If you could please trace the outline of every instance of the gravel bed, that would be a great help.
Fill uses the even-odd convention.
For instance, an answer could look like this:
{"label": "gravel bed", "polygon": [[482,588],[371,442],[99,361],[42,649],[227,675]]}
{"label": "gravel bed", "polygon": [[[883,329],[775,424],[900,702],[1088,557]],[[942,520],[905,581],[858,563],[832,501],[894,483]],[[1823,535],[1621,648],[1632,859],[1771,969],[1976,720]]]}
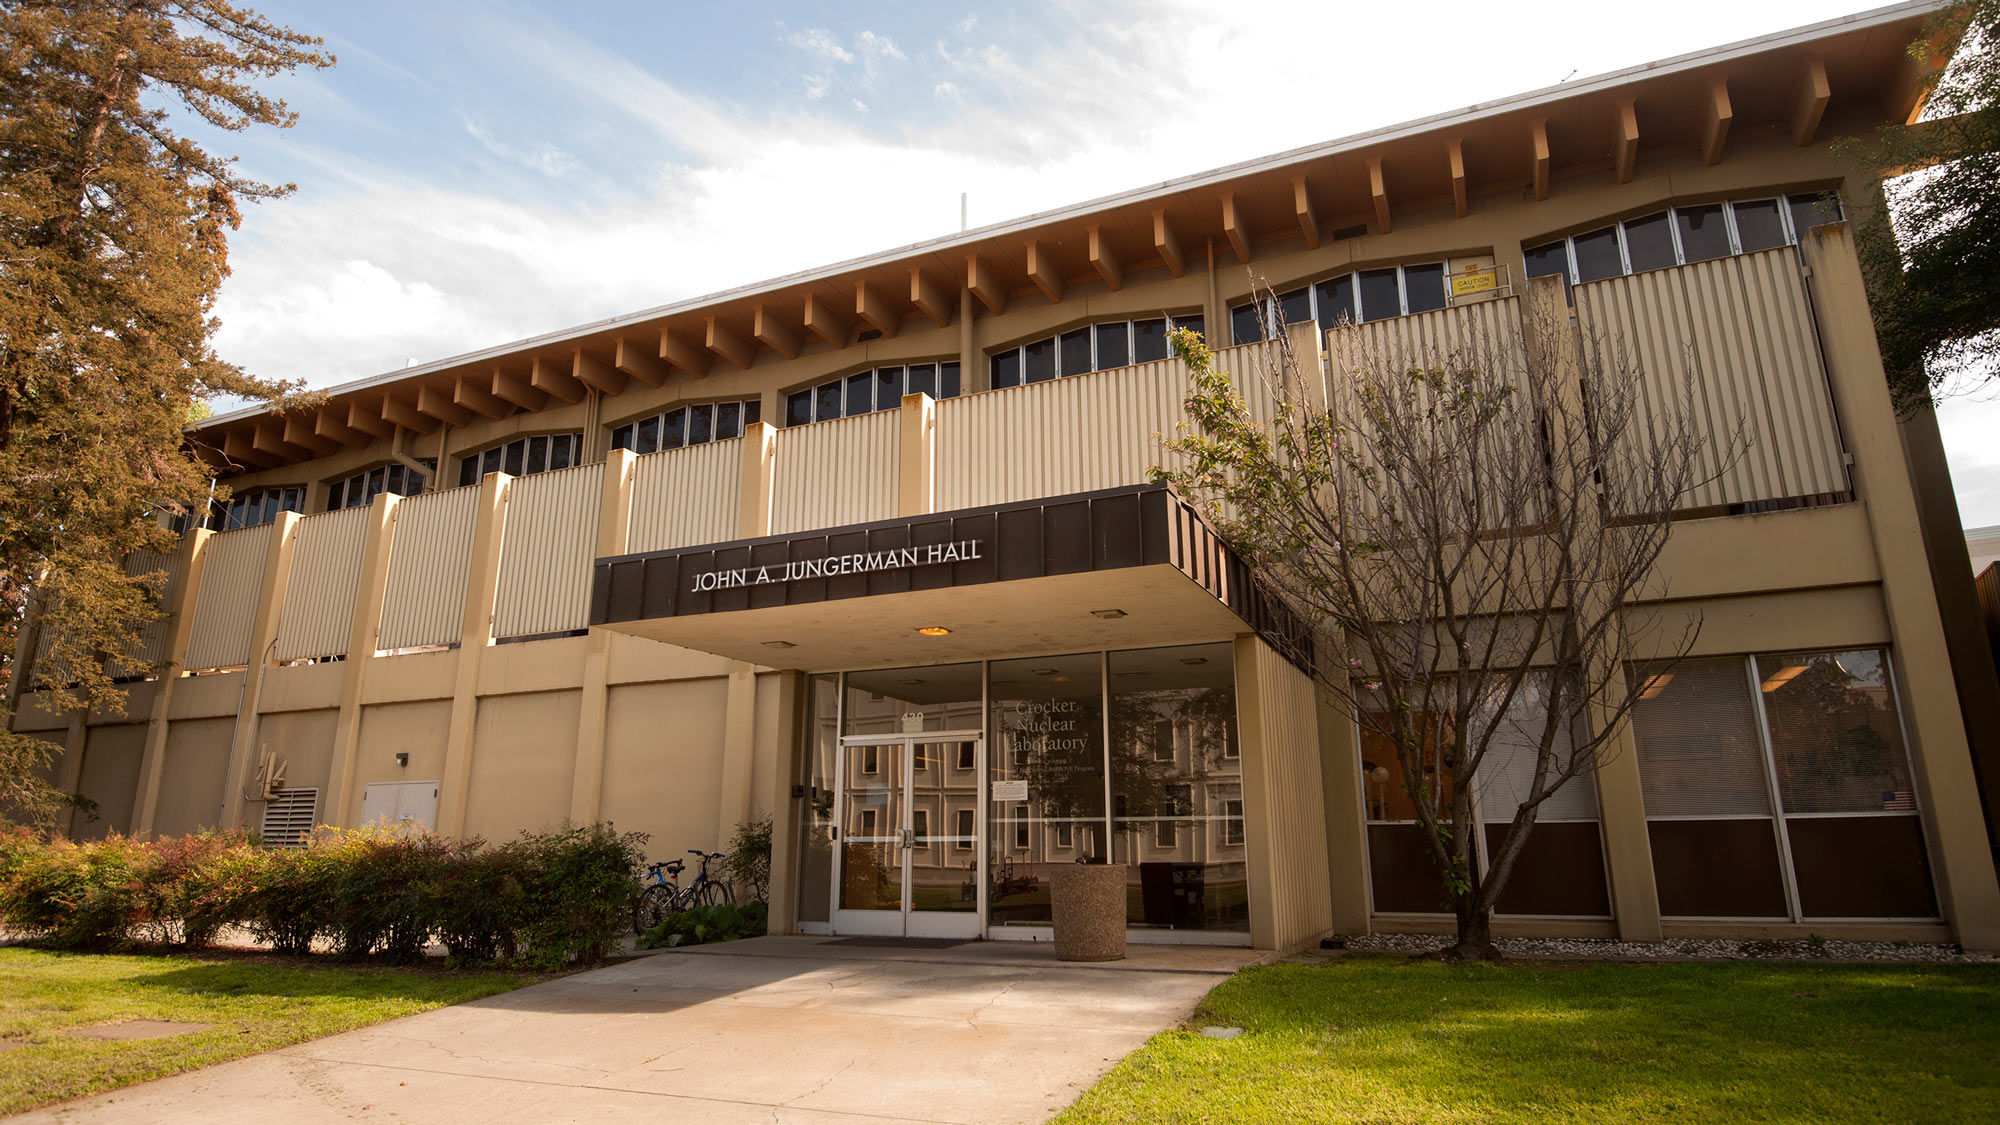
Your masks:
{"label": "gravel bed", "polygon": [[[2000,954],[1964,951],[1955,944],[1829,940],[1669,939],[1656,943],[1623,942],[1610,939],[1501,937],[1494,942],[1508,957],[1574,960],[1634,961],[1667,960],[1818,960],[1844,962],[1927,963],[2000,963]],[[1342,940],[1345,951],[1426,954],[1445,948],[1453,940],[1443,935],[1379,934]]]}

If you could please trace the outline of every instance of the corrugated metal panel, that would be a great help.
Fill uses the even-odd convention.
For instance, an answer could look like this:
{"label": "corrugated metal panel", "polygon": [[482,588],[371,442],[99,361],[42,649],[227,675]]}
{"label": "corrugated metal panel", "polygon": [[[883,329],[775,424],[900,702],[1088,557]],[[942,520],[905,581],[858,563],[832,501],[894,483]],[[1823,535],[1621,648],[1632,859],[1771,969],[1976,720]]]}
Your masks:
{"label": "corrugated metal panel", "polygon": [[494,637],[525,636],[585,628],[588,618],[589,589],[605,466],[598,463],[524,477],[510,482],[507,504],[507,530],[503,536],[494,619]]}
{"label": "corrugated metal panel", "polygon": [[262,582],[263,568],[275,525],[264,525],[215,534],[207,542],[201,580],[196,599],[185,666],[189,670],[246,665],[250,658],[251,637]]}
{"label": "corrugated metal panel", "polygon": [[378,648],[388,650],[455,643],[460,640],[475,525],[479,487],[456,488],[398,501],[383,614],[377,641]]}
{"label": "corrugated metal panel", "polygon": [[[1181,360],[1169,359],[946,400],[937,404],[937,507],[945,510],[1061,495],[1146,482],[1150,468],[1166,463],[1160,443],[1174,438],[1184,417],[1189,374]],[[1256,419],[1268,422],[1275,414],[1276,399],[1264,374],[1277,355],[1276,344],[1251,344],[1216,352],[1214,368],[1229,373]]]}
{"label": "corrugated metal panel", "polygon": [[1330,883],[1325,842],[1325,827],[1316,706],[1312,681],[1265,643],[1255,644],[1263,744],[1262,751],[1267,807],[1249,814],[1266,816],[1269,830],[1274,939],[1280,948],[1309,939],[1331,920]]}
{"label": "corrugated metal panel", "polygon": [[1335,353],[1335,367],[1352,369],[1361,356],[1406,357],[1443,359],[1455,355],[1518,351],[1520,315],[1518,298],[1509,297],[1454,306],[1436,311],[1363,323],[1333,329],[1329,346]]}
{"label": "corrugated metal panel", "polygon": [[1833,410],[1797,267],[1790,251],[1780,249],[1606,280],[1576,288],[1576,305],[1585,340],[1606,362],[1637,369],[1642,407],[1656,417],[1672,410],[1690,366],[1695,374],[1694,422],[1705,441],[1698,464],[1699,481],[1682,502],[1690,508],[1841,492],[1848,487]]}
{"label": "corrugated metal panel", "polygon": [[897,515],[901,411],[891,410],[779,430],[775,436],[772,523],[773,534],[867,522]]}
{"label": "corrugated metal panel", "polygon": [[[171,608],[179,594],[184,577],[185,557],[180,550],[167,553],[144,551],[134,552],[126,558],[126,572],[129,577],[164,570],[166,577],[160,595],[160,605]],[[141,631],[139,644],[135,650],[135,657],[150,664],[161,664],[167,657],[167,644],[174,623],[170,616],[149,624]]]}
{"label": "corrugated metal panel", "polygon": [[725,541],[737,538],[743,439],[739,438],[639,456],[636,466],[626,550],[636,553]]}
{"label": "corrugated metal panel", "polygon": [[298,522],[275,651],[277,661],[344,654],[347,650],[362,568],[369,509],[364,506],[310,516]]}

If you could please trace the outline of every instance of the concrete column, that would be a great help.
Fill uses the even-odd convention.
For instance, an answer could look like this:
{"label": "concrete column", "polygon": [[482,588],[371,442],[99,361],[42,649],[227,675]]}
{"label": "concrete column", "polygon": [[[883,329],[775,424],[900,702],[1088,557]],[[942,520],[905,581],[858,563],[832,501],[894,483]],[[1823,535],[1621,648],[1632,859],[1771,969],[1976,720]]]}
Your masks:
{"label": "concrete column", "polygon": [[[1595,774],[1611,901],[1619,936],[1624,941],[1659,941],[1663,936],[1636,746],[1628,722],[1619,717],[1615,702],[1601,694],[1588,703],[1592,730],[1614,726],[1599,750]],[[1580,334],[1572,322],[1560,277],[1531,278],[1524,288],[1521,328],[1531,355],[1576,372],[1583,364]],[[1590,678],[1614,684],[1624,659],[1622,635],[1619,650],[1602,656],[1613,665]],[[1540,341],[1535,335],[1550,330],[1561,334],[1558,340]],[[1561,380],[1564,387],[1577,388],[1580,381],[1574,377]]]}
{"label": "concrete column", "polygon": [[1336,935],[1361,936],[1371,933],[1368,848],[1358,729],[1353,716],[1331,699],[1321,694],[1317,710],[1332,926]]}
{"label": "concrete column", "polygon": [[1227,311],[1220,296],[1216,267],[1214,240],[1210,235],[1207,239],[1205,264],[1207,288],[1204,337],[1211,351],[1227,348],[1235,344],[1228,330]]}
{"label": "concrete column", "polygon": [[987,390],[990,374],[982,363],[975,337],[975,302],[969,288],[961,284],[958,319],[962,393]]}
{"label": "concrete column", "polygon": [[808,698],[805,675],[795,671],[782,671],[777,676],[779,698],[775,710],[777,721],[771,734],[772,752],[764,774],[763,797],[755,809],[758,815],[769,814],[773,821],[771,879],[769,891],[769,930],[773,933],[790,933],[796,926],[798,839],[801,802],[792,796],[793,785],[799,780],[798,756],[803,743],[803,717]]}
{"label": "concrete column", "polygon": [[1243,797],[1247,885],[1252,945],[1260,950],[1277,948],[1277,917],[1274,839],[1274,829],[1269,817],[1272,795],[1266,782],[1266,763],[1270,752],[1264,728],[1263,687],[1256,652],[1259,639],[1251,634],[1235,638],[1234,659],[1237,715]]}
{"label": "concrete column", "polygon": [[237,828],[243,824],[245,812],[243,789],[254,753],[259,722],[259,692],[262,679],[269,665],[269,654],[276,639],[289,579],[297,524],[300,516],[293,512],[279,512],[273,527],[266,557],[250,639],[250,650],[227,770],[219,820],[222,828]]}
{"label": "concrete column", "polygon": [[752,810],[753,761],[755,752],[756,674],[754,665],[740,661],[731,661],[726,695],[722,766],[719,797],[716,848],[723,851],[737,824],[750,817]]}
{"label": "concrete column", "polygon": [[739,538],[757,538],[770,534],[774,475],[775,429],[770,423],[760,421],[746,427],[743,439],[739,506],[737,534]]}
{"label": "concrete column", "polygon": [[[599,820],[606,735],[612,633],[602,628],[591,628],[586,639],[575,763],[572,778],[571,820],[578,824],[592,824]],[[597,559],[626,553],[633,485],[636,473],[636,454],[626,448],[609,452],[605,466],[595,547]]]}
{"label": "concrete column", "polygon": [[494,607],[506,519],[506,504],[512,477],[500,472],[483,477],[476,506],[473,544],[461,629],[443,773],[439,793],[438,828],[447,836],[463,836],[466,815],[478,703],[477,692],[484,651],[491,645]]}
{"label": "concrete column", "polygon": [[370,502],[354,616],[351,623],[332,750],[328,799],[324,805],[327,822],[351,828],[359,824],[360,806],[354,784],[358,758],[364,680],[375,659],[385,598],[396,517],[401,498],[391,492],[378,493]]}
{"label": "concrete column", "polygon": [[1903,450],[1850,229],[1845,222],[1812,228],[1802,239],[1821,347],[1852,468],[1855,493],[1864,502],[1882,578],[1882,593],[1892,632],[1899,693],[1943,910],[1961,945],[1971,949],[2000,950],[2000,887],[1987,842],[1969,746],[1927,558],[1916,496]]}
{"label": "concrete column", "polygon": [[904,396],[901,405],[899,428],[898,516],[927,515],[935,510],[935,401],[927,394],[917,393]]}
{"label": "concrete column", "polygon": [[195,528],[186,535],[178,549],[182,556],[181,580],[171,604],[166,607],[171,614],[165,659],[158,673],[150,709],[132,816],[132,834],[139,839],[149,839],[154,829],[160,783],[162,778],[172,698],[183,669],[208,542],[213,533],[205,528]]}
{"label": "concrete column", "polygon": [[[62,753],[57,764],[56,786],[61,792],[74,796],[80,794],[80,781],[83,758],[87,750],[88,728],[88,710],[76,710],[68,714]],[[56,827],[65,838],[73,835],[77,809],[70,807],[61,810]]]}

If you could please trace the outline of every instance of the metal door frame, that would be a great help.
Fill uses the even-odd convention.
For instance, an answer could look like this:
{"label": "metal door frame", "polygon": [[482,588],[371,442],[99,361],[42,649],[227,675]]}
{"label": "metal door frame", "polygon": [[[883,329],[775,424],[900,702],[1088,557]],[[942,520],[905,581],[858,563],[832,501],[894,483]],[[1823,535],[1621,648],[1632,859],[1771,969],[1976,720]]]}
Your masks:
{"label": "metal door frame", "polygon": [[[985,865],[987,829],[987,777],[984,731],[975,730],[841,736],[838,741],[835,760],[833,844],[830,868],[829,931],[837,935],[975,939],[984,937],[988,892]],[[915,909],[912,900],[913,827],[916,746],[920,743],[973,743],[975,776],[974,855],[975,904],[972,913]],[[848,753],[855,749],[896,746],[902,755],[902,823],[894,828],[906,840],[901,849],[901,910],[843,910],[839,906],[845,859],[844,842],[839,836],[845,804]],[[929,838],[953,835],[933,827]]]}

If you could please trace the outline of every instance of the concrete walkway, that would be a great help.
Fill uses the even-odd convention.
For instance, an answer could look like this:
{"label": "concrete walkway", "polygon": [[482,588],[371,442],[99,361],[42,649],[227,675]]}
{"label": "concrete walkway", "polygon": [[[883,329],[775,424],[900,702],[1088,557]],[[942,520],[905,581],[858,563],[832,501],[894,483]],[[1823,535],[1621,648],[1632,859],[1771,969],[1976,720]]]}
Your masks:
{"label": "concrete walkway", "polygon": [[1183,1019],[1223,976],[1264,956],[1241,948],[1133,947],[1129,960],[1098,966],[1062,965],[1047,945],[985,942],[940,949],[848,945],[814,937],[773,937],[656,955],[35,1112],[20,1121],[251,1123],[388,1120],[435,1122],[639,1119],[713,1122],[1040,1122],[1061,1108],[1151,1035]]}

